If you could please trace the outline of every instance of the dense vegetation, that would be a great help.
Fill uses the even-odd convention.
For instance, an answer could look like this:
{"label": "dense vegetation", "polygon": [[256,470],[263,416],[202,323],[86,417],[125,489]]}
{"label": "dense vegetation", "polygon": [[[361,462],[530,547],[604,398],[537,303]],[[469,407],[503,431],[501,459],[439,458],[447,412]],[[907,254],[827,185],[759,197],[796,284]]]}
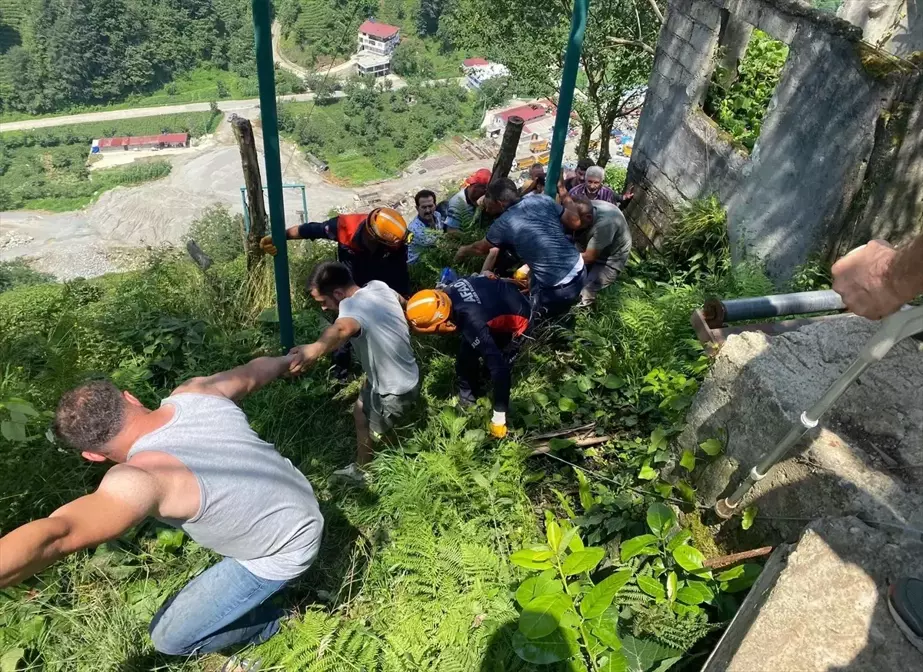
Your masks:
{"label": "dense vegetation", "polygon": [[120,185],[132,185],[167,175],[171,167],[169,162],[160,160],[90,171],[88,161],[92,140],[100,137],[149,135],[164,132],[187,132],[194,138],[213,131],[221,117],[220,112],[203,112],[56,127],[49,130],[4,133],[0,147],[0,211],[24,208],[55,210],[77,209],[93,201],[101,192]]}
{"label": "dense vegetation", "polygon": [[[424,376],[425,417],[379,452],[367,491],[328,487],[327,477],[351,459],[354,443],[349,407],[359,383],[337,386],[322,366],[296,381],[279,381],[243,402],[254,428],[302,469],[314,483],[328,526],[317,564],[283,596],[299,612],[276,638],[252,652],[269,669],[297,670],[514,672],[518,670],[695,670],[759,568],[746,565],[713,575],[701,564],[720,552],[698,520],[689,475],[722,449],[720,441],[707,440],[696,454],[674,455],[669,447],[708,363],[689,328],[688,313],[711,292],[727,296],[765,293],[769,283],[752,268],[729,269],[722,214],[712,204],[698,207],[696,225],[679,224],[684,243],[661,255],[634,255],[618,287],[603,294],[596,309],[579,313],[574,336],[549,330],[524,349],[515,366],[510,438],[495,443],[485,437],[489,403],[462,412],[453,396],[454,340],[445,336],[413,339]],[[48,442],[49,413],[62,391],[89,375],[107,375],[151,405],[189,376],[212,373],[278,347],[273,325],[258,318],[273,296],[270,277],[247,280],[244,261],[226,243],[237,239],[239,220],[218,209],[190,232],[219,262],[205,274],[178,255],[159,253],[143,271],[69,283],[26,286],[0,293],[0,469],[18,476],[1,484],[0,532],[40,515],[94,487],[104,470]],[[12,666],[27,660],[47,670],[215,670],[211,662],[153,656],[145,625],[162,600],[212,561],[212,555],[181,535],[150,520],[117,541],[60,563],[24,585],[0,593],[0,656]],[[588,448],[553,439],[548,456],[530,455],[538,432],[586,424],[607,440]],[[297,339],[311,339],[326,324],[316,307],[295,289]],[[333,255],[330,245],[304,244],[292,249],[293,284],[298,287],[315,261]],[[429,287],[453,250],[436,247],[413,270],[415,284]]]}
{"label": "dense vegetation", "polygon": [[716,67],[706,97],[704,109],[733,140],[739,143],[748,150],[752,150],[758,138],[767,109],[780,78],[788,53],[788,46],[759,30],[754,30],[744,57],[740,63],[736,77],[721,67]]}
{"label": "dense vegetation", "polygon": [[383,90],[369,81],[353,80],[345,87],[345,99],[325,104],[305,103],[286,103],[279,107],[279,126],[282,133],[288,135],[299,145],[327,162],[333,175],[349,183],[356,184],[392,176],[431,147],[434,142],[453,133],[471,132],[479,127],[484,110],[475,95],[453,84],[410,86],[396,90]]}
{"label": "dense vegetation", "polygon": [[244,76],[254,76],[253,33],[249,2],[245,0],[191,0],[179,3],[168,0],[13,0],[4,5],[3,30],[9,37],[2,53],[0,95],[5,110],[23,111],[32,114],[54,111],[80,105],[105,103],[156,89],[179,74],[206,62]]}

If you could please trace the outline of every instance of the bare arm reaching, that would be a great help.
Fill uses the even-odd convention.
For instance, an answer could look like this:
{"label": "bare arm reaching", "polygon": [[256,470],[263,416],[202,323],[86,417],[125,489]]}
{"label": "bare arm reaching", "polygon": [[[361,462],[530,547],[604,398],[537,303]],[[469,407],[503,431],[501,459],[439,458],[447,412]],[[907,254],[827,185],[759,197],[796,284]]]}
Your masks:
{"label": "bare arm reaching", "polygon": [[461,246],[458,251],[455,257],[455,261],[460,261],[470,256],[478,256],[482,257],[487,255],[493,246],[485,238],[468,245]]}
{"label": "bare arm reaching", "polygon": [[298,374],[310,367],[321,357],[328,353],[332,352],[341,346],[353,336],[361,332],[361,328],[359,322],[353,318],[343,317],[337,319],[333,324],[326,328],[319,338],[314,343],[293,348],[289,354],[290,361],[289,370],[294,374]]}
{"label": "bare arm reaching", "polygon": [[224,396],[234,401],[238,401],[288,372],[292,358],[292,355],[278,357],[260,357],[233,369],[210,376],[191,379],[176,389],[174,394],[186,392]]}
{"label": "bare arm reaching", "polygon": [[0,539],[0,587],[14,585],[38,572],[69,554],[116,538],[148,516],[157,512],[161,494],[156,480],[146,472],[128,465],[116,465],[106,474],[97,491],[66,504],[45,518],[33,521],[14,530]]}

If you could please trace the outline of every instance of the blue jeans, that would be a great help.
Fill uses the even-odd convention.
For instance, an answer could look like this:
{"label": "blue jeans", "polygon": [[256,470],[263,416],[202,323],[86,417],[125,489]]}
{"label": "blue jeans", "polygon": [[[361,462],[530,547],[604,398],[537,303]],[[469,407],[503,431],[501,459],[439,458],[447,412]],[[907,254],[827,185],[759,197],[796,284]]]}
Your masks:
{"label": "blue jeans", "polygon": [[530,291],[535,319],[549,320],[566,314],[578,301],[586,279],[586,268],[583,268],[571,281],[564,285],[551,287],[542,287],[534,284]]}
{"label": "blue jeans", "polygon": [[287,582],[260,578],[250,572],[234,559],[226,558],[198,576],[165,602],[152,620],[149,631],[156,650],[167,655],[189,655],[215,652],[234,644],[260,643],[272,637],[279,630],[283,609],[264,603]]}

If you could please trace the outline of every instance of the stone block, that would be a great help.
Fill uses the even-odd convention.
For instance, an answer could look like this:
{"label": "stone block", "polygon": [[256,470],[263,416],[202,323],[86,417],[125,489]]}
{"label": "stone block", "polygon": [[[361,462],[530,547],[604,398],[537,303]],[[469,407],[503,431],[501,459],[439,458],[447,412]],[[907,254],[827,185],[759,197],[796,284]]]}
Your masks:
{"label": "stone block", "polygon": [[[917,342],[909,339],[897,345],[885,359],[869,368],[820,420],[820,426],[752,489],[745,503],[754,503],[768,516],[810,518],[821,515],[863,514],[868,519],[923,527],[923,457],[923,362]],[[708,464],[698,480],[699,494],[708,505],[738,484],[754,464],[777,443],[798,418],[852,362],[879,325],[852,315],[819,321],[787,334],[771,336],[755,331],[729,337],[719,353],[688,414],[686,427],[678,441],[683,448],[692,449],[708,438],[726,436],[726,452]],[[788,538],[801,527],[781,521],[771,526]]]}
{"label": "stone block", "polygon": [[764,10],[760,14],[758,23],[754,25],[772,37],[787,44],[791,44],[794,39],[799,26],[801,22],[790,17],[782,15],[778,13]]}
{"label": "stone block", "polygon": [[668,30],[682,40],[689,41],[694,25],[693,21],[687,16],[678,12],[669,14],[664,30]]}
{"label": "stone block", "polygon": [[700,23],[694,26],[689,42],[692,47],[703,53],[707,53],[710,59],[716,45],[719,32],[718,26],[709,26]]}
{"label": "stone block", "polygon": [[720,11],[719,7],[706,0],[699,0],[693,5],[689,14],[690,18],[696,23],[704,24],[708,27],[717,29],[720,25]]}
{"label": "stone block", "polygon": [[855,517],[835,517],[812,521],[796,545],[778,548],[701,672],[826,672],[834,670],[864,672],[902,672],[923,669],[923,654],[912,646],[890,616],[886,597],[889,581],[904,576],[923,576],[923,546],[918,539],[870,526]]}
{"label": "stone block", "polygon": [[763,10],[764,5],[759,2],[755,2],[751,0],[741,0],[732,12],[737,18],[754,26],[758,26],[760,19],[760,15]]}

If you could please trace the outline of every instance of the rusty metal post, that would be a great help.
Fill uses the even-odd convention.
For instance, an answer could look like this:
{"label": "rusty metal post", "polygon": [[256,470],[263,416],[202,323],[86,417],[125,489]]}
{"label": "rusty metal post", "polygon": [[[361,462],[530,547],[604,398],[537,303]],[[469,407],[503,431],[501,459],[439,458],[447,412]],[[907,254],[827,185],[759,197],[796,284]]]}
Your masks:
{"label": "rusty metal post", "polygon": [[249,223],[249,230],[246,234],[245,242],[248,272],[256,268],[263,255],[259,242],[267,233],[267,217],[263,197],[262,183],[256,147],[251,122],[235,114],[231,116],[230,121],[239,149],[246,190],[247,204],[247,219]]}
{"label": "rusty metal post", "polygon": [[492,173],[491,182],[501,178],[508,177],[514,162],[524,124],[524,118],[517,116],[511,116],[508,120],[505,129],[503,139],[492,169]]}

